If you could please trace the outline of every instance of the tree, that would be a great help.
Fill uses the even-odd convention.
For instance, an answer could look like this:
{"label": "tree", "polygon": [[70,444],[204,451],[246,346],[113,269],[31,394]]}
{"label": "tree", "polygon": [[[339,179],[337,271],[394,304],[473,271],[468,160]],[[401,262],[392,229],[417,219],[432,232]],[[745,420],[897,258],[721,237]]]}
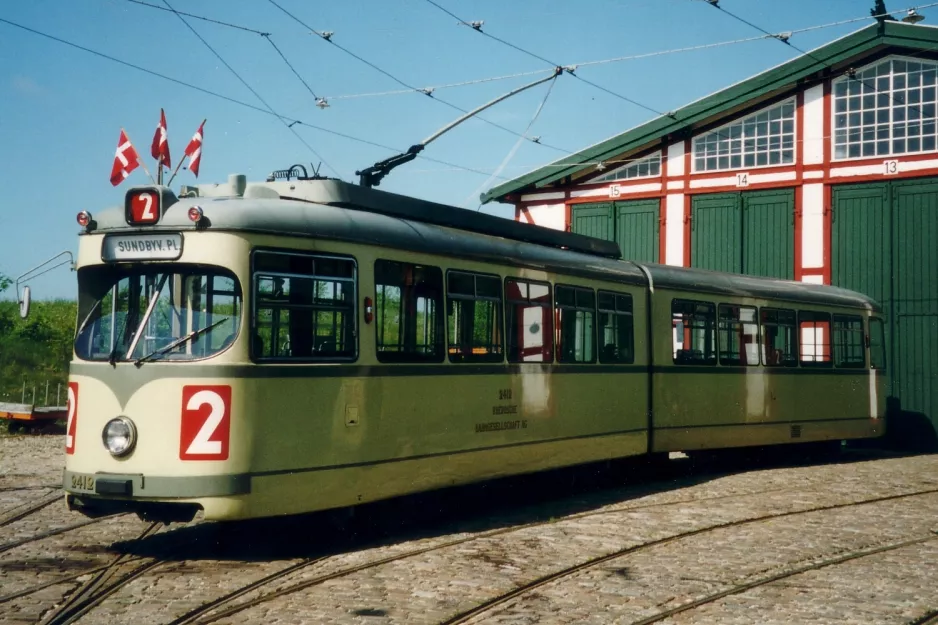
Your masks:
{"label": "tree", "polygon": [[11,278],[0,272],[0,293],[4,292],[13,282]]}

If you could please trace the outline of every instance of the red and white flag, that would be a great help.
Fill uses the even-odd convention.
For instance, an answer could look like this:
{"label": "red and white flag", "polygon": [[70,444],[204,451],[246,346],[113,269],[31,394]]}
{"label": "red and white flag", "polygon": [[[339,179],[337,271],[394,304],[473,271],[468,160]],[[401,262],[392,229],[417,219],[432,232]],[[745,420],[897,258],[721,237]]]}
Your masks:
{"label": "red and white flag", "polygon": [[151,148],[151,155],[157,160],[158,166],[163,166],[171,170],[170,151],[167,138],[167,125],[163,109],[161,109],[161,116],[160,121],[156,129]]}
{"label": "red and white flag", "polygon": [[190,157],[189,168],[198,178],[203,138],[203,130],[205,121],[204,120],[190,141],[185,150],[185,155]]}
{"label": "red and white flag", "polygon": [[135,169],[139,166],[139,156],[123,129],[121,129],[119,140],[115,155],[114,161],[110,178],[112,185],[117,186]]}

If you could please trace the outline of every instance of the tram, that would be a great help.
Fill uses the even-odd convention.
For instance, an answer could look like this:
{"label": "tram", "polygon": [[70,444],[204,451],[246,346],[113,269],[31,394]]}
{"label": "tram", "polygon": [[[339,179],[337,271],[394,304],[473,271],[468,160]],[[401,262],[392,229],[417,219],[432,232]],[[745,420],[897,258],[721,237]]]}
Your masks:
{"label": "tram", "polygon": [[200,511],[210,520],[246,519],[336,508],[486,479],[643,454],[877,437],[883,434],[886,390],[882,310],[870,297],[840,288],[625,261],[614,243],[485,215],[329,179],[302,176],[248,183],[244,176],[231,176],[227,183],[184,187],[178,196],[163,186],[130,188],[121,207],[77,215],[81,230],[77,261],[79,317],[69,380],[64,485],[68,506],[90,516],[129,510],[149,519],[188,520]]}

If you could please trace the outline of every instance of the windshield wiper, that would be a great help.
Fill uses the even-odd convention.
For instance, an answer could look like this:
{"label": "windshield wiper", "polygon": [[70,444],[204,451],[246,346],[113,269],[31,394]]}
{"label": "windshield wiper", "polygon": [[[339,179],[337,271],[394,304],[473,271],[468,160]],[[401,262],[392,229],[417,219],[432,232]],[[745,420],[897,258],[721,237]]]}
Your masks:
{"label": "windshield wiper", "polygon": [[229,320],[227,317],[218,321],[208,326],[195,330],[184,336],[172,342],[167,345],[141,357],[134,361],[134,365],[139,368],[145,362],[155,357],[163,354],[191,340]]}

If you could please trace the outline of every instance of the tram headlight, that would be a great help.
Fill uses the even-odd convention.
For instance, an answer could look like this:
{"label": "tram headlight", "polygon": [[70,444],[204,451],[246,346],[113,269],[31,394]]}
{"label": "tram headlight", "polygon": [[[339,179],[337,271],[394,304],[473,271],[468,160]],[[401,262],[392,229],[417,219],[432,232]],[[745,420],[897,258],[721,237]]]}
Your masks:
{"label": "tram headlight", "polygon": [[105,425],[102,435],[104,445],[111,455],[116,457],[120,457],[125,455],[132,451],[136,442],[136,429],[132,421],[124,417],[119,417],[111,420]]}

